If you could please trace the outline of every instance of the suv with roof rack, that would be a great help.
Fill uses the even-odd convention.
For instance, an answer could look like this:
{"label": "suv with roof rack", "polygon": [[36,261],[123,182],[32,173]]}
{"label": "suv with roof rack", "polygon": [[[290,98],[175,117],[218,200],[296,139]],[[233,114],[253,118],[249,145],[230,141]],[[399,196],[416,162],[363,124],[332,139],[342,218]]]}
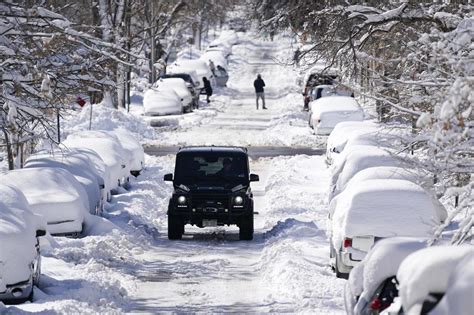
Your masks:
{"label": "suv with roof rack", "polygon": [[240,240],[252,240],[254,229],[254,207],[253,196],[250,186],[250,182],[259,181],[259,176],[249,172],[249,163],[247,149],[239,147],[185,147],[180,149],[177,154],[174,174],[165,174],[164,181],[173,181],[174,191],[169,203],[168,213],[168,238],[172,240],[181,239],[184,232],[184,225],[189,224],[200,227],[213,227],[227,225],[236,225],[240,228],[239,236]]}

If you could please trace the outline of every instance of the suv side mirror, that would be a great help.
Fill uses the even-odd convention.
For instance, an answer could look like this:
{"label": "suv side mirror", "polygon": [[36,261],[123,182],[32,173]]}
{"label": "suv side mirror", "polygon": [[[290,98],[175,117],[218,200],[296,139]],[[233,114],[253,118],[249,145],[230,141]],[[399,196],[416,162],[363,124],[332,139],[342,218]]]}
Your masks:
{"label": "suv side mirror", "polygon": [[170,174],[165,174],[164,177],[164,181],[173,181],[173,174],[169,173]]}
{"label": "suv side mirror", "polygon": [[36,230],[36,237],[41,237],[46,235],[46,231],[44,230]]}
{"label": "suv side mirror", "polygon": [[250,182],[255,182],[259,181],[259,175],[254,174],[250,174]]}

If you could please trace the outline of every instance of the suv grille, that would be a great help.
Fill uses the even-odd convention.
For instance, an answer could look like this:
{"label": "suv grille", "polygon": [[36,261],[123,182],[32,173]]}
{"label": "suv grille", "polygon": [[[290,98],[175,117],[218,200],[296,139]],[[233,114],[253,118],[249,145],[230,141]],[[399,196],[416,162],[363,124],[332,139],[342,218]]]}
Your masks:
{"label": "suv grille", "polygon": [[230,199],[228,195],[210,194],[193,194],[191,200],[192,198],[192,207],[198,210],[198,211],[202,211],[213,212],[215,207],[215,212],[219,211],[219,212],[229,208]]}

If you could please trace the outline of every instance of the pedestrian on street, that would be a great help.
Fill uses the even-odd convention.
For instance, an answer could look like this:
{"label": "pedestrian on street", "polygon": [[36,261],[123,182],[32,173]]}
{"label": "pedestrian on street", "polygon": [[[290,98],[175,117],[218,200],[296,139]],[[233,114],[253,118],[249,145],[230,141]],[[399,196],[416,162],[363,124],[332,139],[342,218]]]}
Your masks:
{"label": "pedestrian on street", "polygon": [[294,63],[294,64],[297,68],[299,65],[299,63],[301,52],[299,48],[298,47],[294,53],[293,59]]}
{"label": "pedestrian on street", "polygon": [[214,76],[216,76],[216,72],[215,74],[216,69],[215,65],[212,60],[209,59],[209,66],[211,70],[211,72],[212,72]]}
{"label": "pedestrian on street", "polygon": [[263,99],[262,100],[263,106],[262,108],[264,109],[268,109],[265,106],[265,100],[264,91],[265,83],[261,77],[260,73],[259,75],[258,73],[257,78],[254,82],[254,86],[256,94],[256,107],[258,111],[259,103],[259,98]]}
{"label": "pedestrian on street", "polygon": [[212,96],[213,92],[210,82],[206,77],[203,77],[204,88],[207,98],[207,103],[210,103],[210,96]]}

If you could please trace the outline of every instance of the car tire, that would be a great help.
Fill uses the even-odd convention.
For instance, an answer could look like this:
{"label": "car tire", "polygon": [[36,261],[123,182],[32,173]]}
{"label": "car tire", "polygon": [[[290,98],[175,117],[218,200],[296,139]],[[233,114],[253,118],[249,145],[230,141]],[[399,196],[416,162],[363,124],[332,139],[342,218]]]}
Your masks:
{"label": "car tire", "polygon": [[168,215],[168,239],[171,240],[180,240],[184,231],[184,225],[182,221],[179,217],[171,215]]}
{"label": "car tire", "polygon": [[253,240],[254,226],[254,219],[253,214],[242,219],[239,225],[239,239],[242,240]]}
{"label": "car tire", "polygon": [[347,279],[348,279],[349,275],[349,273],[342,272],[338,271],[341,269],[339,267],[341,263],[340,260],[339,256],[336,252],[336,258],[335,268],[336,278]]}

